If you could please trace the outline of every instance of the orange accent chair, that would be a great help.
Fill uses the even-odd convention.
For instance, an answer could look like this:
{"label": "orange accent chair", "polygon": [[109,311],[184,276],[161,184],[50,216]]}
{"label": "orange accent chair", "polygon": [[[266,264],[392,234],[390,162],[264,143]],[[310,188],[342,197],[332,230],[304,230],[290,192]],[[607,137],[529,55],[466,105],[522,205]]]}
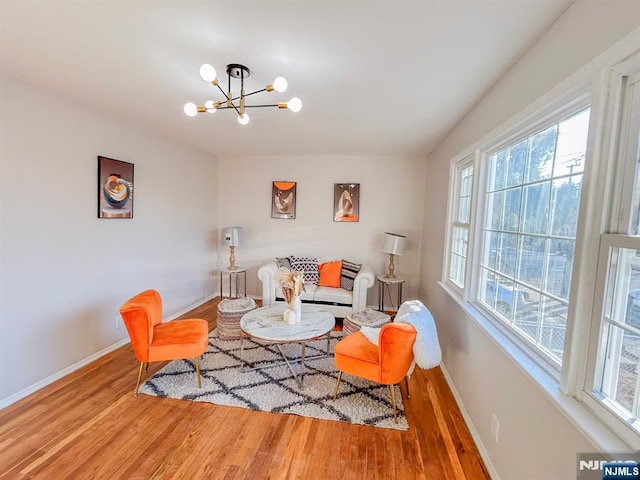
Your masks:
{"label": "orange accent chair", "polygon": [[376,346],[372,343],[360,332],[350,334],[337,343],[334,349],[334,353],[336,366],[340,372],[338,377],[334,395],[334,401],[338,392],[342,374],[346,373],[373,381],[390,387],[395,422],[397,423],[396,401],[394,385],[398,383],[404,378],[407,391],[407,398],[410,398],[408,381],[406,376],[414,358],[413,351],[413,345],[417,334],[416,330],[412,325],[405,323],[388,323],[381,328],[378,339],[380,345]]}
{"label": "orange accent chair", "polygon": [[135,356],[141,362],[134,395],[137,396],[143,369],[150,362],[194,358],[198,383],[198,387],[201,387],[199,358],[206,351],[208,344],[208,321],[201,319],[185,319],[162,323],[162,302],[160,294],[154,290],[147,290],[128,300],[119,310],[130,337]]}

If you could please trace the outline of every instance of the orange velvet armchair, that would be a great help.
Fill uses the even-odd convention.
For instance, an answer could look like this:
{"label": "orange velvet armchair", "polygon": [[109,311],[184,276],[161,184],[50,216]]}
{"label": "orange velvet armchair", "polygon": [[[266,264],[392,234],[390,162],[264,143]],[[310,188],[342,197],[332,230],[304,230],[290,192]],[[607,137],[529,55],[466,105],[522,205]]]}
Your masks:
{"label": "orange velvet armchair", "polygon": [[377,346],[372,343],[360,332],[355,332],[342,339],[334,348],[335,363],[340,372],[338,377],[334,395],[336,399],[343,372],[367,379],[390,387],[395,422],[397,423],[396,402],[394,385],[398,383],[404,378],[407,390],[407,398],[409,398],[409,387],[406,375],[413,361],[413,346],[417,333],[412,325],[405,323],[391,323],[383,326],[380,330]]}
{"label": "orange velvet armchair", "polygon": [[208,344],[208,321],[201,319],[185,319],[162,323],[162,302],[160,294],[154,290],[147,290],[129,299],[119,310],[130,337],[135,356],[140,362],[138,377],[135,390],[137,396],[143,369],[149,362],[191,358],[195,359],[198,388],[201,384],[199,362],[200,356],[206,351]]}

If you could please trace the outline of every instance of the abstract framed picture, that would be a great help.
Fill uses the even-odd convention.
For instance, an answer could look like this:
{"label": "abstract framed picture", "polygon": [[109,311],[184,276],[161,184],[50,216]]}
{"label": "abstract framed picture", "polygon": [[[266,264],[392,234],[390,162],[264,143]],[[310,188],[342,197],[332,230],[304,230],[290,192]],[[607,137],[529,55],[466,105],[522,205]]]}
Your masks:
{"label": "abstract framed picture", "polygon": [[134,164],[101,156],[98,156],[98,218],[133,218]]}
{"label": "abstract framed picture", "polygon": [[274,181],[272,184],[272,201],[271,218],[288,219],[295,219],[296,211],[296,182],[284,181]]}
{"label": "abstract framed picture", "polygon": [[334,222],[359,222],[359,208],[360,184],[356,183],[338,183],[334,185]]}

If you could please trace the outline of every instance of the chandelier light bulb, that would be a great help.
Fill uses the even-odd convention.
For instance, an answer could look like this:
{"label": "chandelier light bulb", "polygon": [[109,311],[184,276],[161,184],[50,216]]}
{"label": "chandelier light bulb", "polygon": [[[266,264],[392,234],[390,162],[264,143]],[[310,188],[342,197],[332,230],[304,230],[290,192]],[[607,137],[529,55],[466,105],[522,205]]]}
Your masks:
{"label": "chandelier light bulb", "polygon": [[288,86],[287,80],[283,77],[279,76],[273,82],[273,89],[280,93],[285,92]]}
{"label": "chandelier light bulb", "polygon": [[205,107],[209,113],[213,113],[216,112],[215,104],[216,103],[211,100],[210,100],[205,103]]}
{"label": "chandelier light bulb", "polygon": [[293,97],[287,104],[287,108],[289,109],[293,112],[298,112],[300,111],[302,107],[302,103],[300,99],[296,97]]}
{"label": "chandelier light bulb", "polygon": [[184,105],[184,112],[187,116],[191,117],[195,117],[197,114],[197,106],[193,103],[188,103]]}
{"label": "chandelier light bulb", "polygon": [[203,64],[200,68],[200,74],[204,81],[211,82],[215,80],[216,76],[216,71],[214,67],[212,65],[208,64]]}
{"label": "chandelier light bulb", "polygon": [[244,113],[236,117],[238,118],[238,122],[242,125],[247,125],[249,122],[249,118],[248,114]]}

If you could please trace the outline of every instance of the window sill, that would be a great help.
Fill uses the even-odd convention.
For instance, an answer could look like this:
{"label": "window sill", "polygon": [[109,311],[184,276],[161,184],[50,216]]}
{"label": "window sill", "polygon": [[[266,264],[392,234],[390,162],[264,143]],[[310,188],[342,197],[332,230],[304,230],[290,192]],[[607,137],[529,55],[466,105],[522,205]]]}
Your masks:
{"label": "window sill", "polygon": [[586,438],[595,448],[602,452],[635,452],[624,441],[599,420],[589,408],[574,398],[561,392],[559,388],[558,380],[529,357],[518,344],[506,335],[475,307],[461,298],[453,289],[444,282],[438,281],[439,286],[454,300],[468,316],[480,326],[494,343],[516,366],[563,414]]}

